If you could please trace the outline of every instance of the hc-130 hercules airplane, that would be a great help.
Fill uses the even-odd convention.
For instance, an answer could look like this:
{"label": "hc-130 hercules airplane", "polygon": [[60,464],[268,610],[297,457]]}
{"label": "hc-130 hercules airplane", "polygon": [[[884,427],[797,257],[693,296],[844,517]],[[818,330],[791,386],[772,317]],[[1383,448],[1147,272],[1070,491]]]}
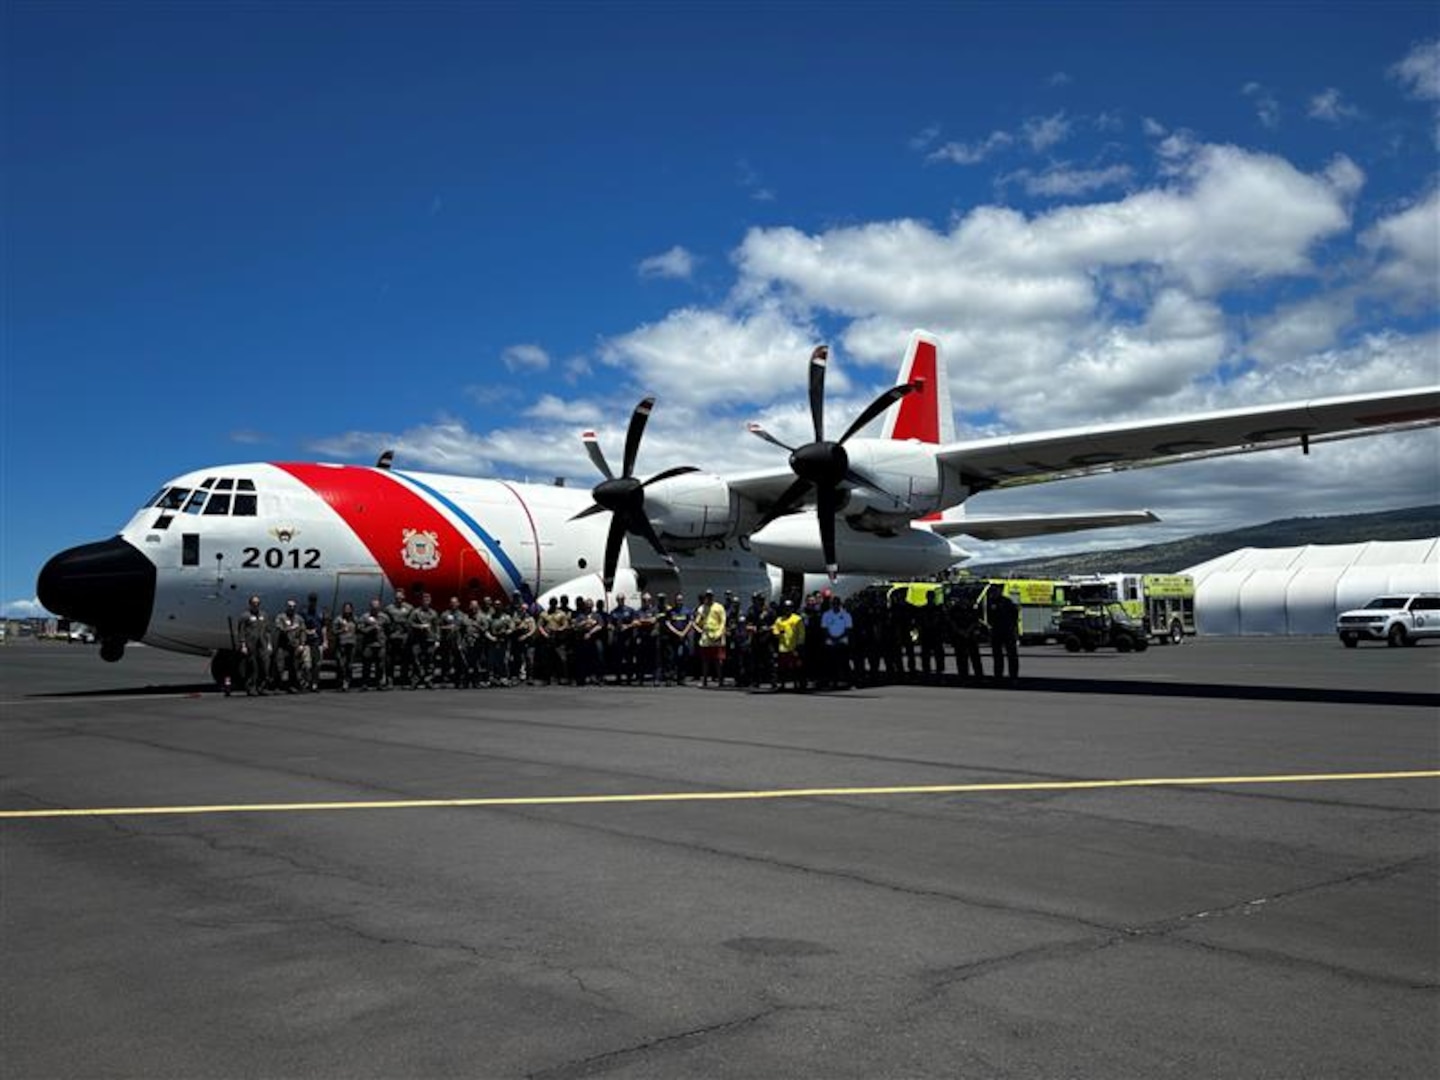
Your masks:
{"label": "hc-130 hercules airplane", "polygon": [[[105,660],[118,660],[128,641],[213,657],[220,672],[234,655],[234,623],[254,593],[273,611],[287,599],[316,592],[332,611],[398,591],[432,593],[437,603],[486,595],[587,596],[704,587],[772,591],[779,574],[914,576],[936,573],[967,557],[950,537],[1010,538],[1159,520],[1147,511],[980,518],[954,515],[968,496],[991,489],[1269,449],[1410,429],[1440,423],[1440,386],[956,442],[947,377],[935,337],[918,330],[911,337],[896,386],[878,396],[835,441],[826,438],[823,413],[827,350],[818,347],[810,358],[808,391],[815,439],[792,449],[754,423],[750,432],[789,452],[789,465],[725,476],[683,465],[640,480],[633,471],[653,399],[643,399],[631,417],[618,476],[590,431],[582,439],[603,479],[592,491],[395,469],[388,451],[374,467],[319,463],[251,463],[200,469],[168,481],[112,539],[71,548],[51,558],[39,575],[37,595],[48,611],[95,627]],[[885,414],[882,438],[856,437],[859,430]]]}

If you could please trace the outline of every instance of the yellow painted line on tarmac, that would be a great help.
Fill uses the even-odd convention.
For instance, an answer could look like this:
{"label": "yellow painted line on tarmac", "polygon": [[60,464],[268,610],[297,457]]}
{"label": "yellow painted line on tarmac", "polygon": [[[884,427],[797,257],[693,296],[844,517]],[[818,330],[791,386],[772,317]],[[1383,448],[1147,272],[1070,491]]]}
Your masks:
{"label": "yellow painted line on tarmac", "polygon": [[84,817],[139,816],[466,808],[487,807],[527,807],[656,803],[755,801],[812,798],[937,795],[1006,792],[1073,791],[1138,788],[1291,784],[1440,779],[1440,770],[1392,772],[1296,774],[1257,776],[1186,777],[859,787],[806,788],[742,791],[680,792],[593,795],[502,797],[365,801],[39,809],[31,810],[0,810],[0,819],[21,820]]}

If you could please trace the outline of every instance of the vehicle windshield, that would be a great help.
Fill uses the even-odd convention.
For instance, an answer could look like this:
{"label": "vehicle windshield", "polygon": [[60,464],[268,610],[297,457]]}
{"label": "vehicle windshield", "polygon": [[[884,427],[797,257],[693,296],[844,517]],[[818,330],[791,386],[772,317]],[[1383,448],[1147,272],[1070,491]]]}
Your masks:
{"label": "vehicle windshield", "polygon": [[1374,599],[1365,605],[1365,609],[1400,609],[1405,607],[1405,597],[1399,597],[1391,596],[1389,597],[1379,597]]}

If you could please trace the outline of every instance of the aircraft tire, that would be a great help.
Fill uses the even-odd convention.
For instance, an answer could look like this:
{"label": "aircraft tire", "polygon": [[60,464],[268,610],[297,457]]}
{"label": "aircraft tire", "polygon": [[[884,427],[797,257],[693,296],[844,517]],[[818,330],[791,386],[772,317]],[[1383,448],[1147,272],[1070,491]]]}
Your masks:
{"label": "aircraft tire", "polygon": [[212,678],[217,685],[223,687],[228,676],[233,679],[238,677],[239,669],[239,654],[232,650],[220,650],[211,658],[210,669]]}
{"label": "aircraft tire", "polygon": [[1168,643],[1175,645],[1179,645],[1183,643],[1184,639],[1184,630],[1182,625],[1178,620],[1171,623],[1169,631]]}

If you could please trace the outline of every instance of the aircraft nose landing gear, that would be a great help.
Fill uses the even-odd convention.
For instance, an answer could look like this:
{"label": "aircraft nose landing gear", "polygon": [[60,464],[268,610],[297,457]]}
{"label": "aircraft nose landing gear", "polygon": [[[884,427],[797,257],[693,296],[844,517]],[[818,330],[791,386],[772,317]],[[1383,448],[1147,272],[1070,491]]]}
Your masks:
{"label": "aircraft nose landing gear", "polygon": [[107,662],[118,662],[123,656],[127,642],[124,637],[102,637],[100,643],[100,657]]}

